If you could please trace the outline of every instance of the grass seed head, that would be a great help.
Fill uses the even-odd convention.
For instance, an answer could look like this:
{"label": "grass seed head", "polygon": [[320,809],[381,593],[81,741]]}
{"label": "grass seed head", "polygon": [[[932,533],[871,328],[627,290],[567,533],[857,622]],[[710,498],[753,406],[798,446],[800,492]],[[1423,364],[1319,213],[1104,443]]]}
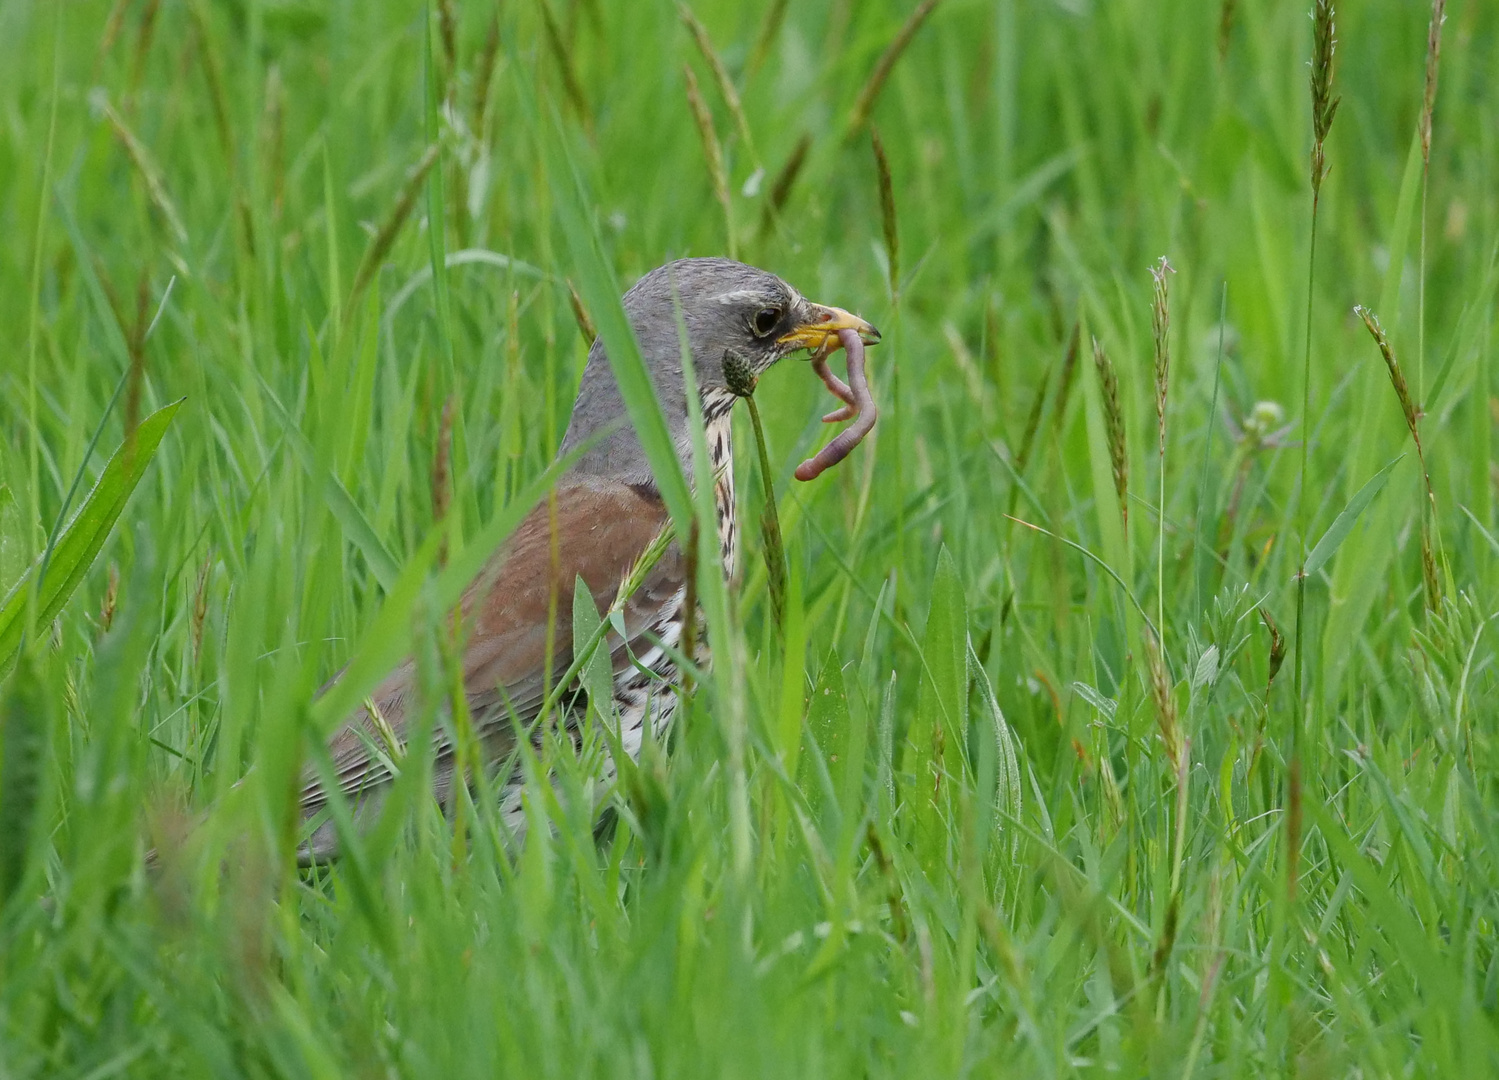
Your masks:
{"label": "grass seed head", "polygon": [[753,141],[746,116],[737,90],[702,23],[685,3],[678,3],[679,16],[712,74],[724,101],[747,148],[753,153]]}
{"label": "grass seed head", "polygon": [[208,588],[214,563],[211,552],[199,567],[195,586],[191,622],[191,631],[192,653],[195,663],[201,656],[202,642],[208,604]]}
{"label": "grass seed head", "polygon": [[1154,353],[1154,374],[1160,451],[1164,455],[1166,438],[1166,409],[1169,384],[1169,274],[1176,272],[1163,255],[1151,269],[1153,284],[1152,320]]}
{"label": "grass seed head", "polygon": [[110,630],[117,609],[120,577],[118,564],[111,562],[108,568],[106,589],[101,606],[99,618],[100,631],[106,633]]}
{"label": "grass seed head", "polygon": [[1116,371],[1099,340],[1095,337],[1092,342],[1095,365],[1100,382],[1112,472],[1123,523],[1128,526],[1128,461],[1125,429]]}
{"label": "grass seed head", "polygon": [[186,246],[188,234],[179,209],[167,190],[161,169],[149,151],[110,103],[106,101],[102,111],[145,184],[149,198],[160,213],[177,244]]}
{"label": "grass seed head", "polygon": [[1314,32],[1310,80],[1314,141],[1311,162],[1311,180],[1314,193],[1319,194],[1322,182],[1326,175],[1325,142],[1341,99],[1333,95],[1334,61],[1336,47],[1335,24],[1335,6],[1331,0],[1316,0],[1312,13]]}
{"label": "grass seed head", "polygon": [[1412,437],[1420,445],[1419,426],[1420,412],[1410,393],[1406,379],[1378,318],[1372,311],[1360,305],[1354,308],[1355,314],[1359,316],[1376,344],[1385,363],[1393,387]]}
{"label": "grass seed head", "polygon": [[1267,694],[1285,659],[1287,648],[1284,636],[1273,618],[1263,606],[1258,609],[1270,637],[1268,656]]}
{"label": "grass seed head", "polygon": [[1423,160],[1423,166],[1429,167],[1433,115],[1437,89],[1442,27],[1445,20],[1445,0],[1433,0],[1427,47],[1423,104],[1419,127]]}
{"label": "grass seed head", "polygon": [[1182,743],[1177,711],[1170,680],[1159,644],[1154,633],[1147,628],[1144,632],[1145,648],[1150,692],[1156,715],[1158,730],[1169,759],[1175,767],[1181,760]]}
{"label": "grass seed head", "polygon": [[597,336],[596,328],[573,282],[569,278],[566,283],[569,291],[569,302],[580,333],[586,345],[591,347]]}
{"label": "grass seed head", "polygon": [[349,318],[363,292],[372,280],[392,248],[402,228],[416,204],[426,177],[438,160],[440,144],[433,143],[408,173],[397,200],[377,230],[359,263],[344,311],[345,320]]}

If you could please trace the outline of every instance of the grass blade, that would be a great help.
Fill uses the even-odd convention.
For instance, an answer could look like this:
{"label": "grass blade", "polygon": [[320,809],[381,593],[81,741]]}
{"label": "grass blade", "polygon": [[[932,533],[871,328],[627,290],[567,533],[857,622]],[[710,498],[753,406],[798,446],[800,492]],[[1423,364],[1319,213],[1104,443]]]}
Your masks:
{"label": "grass blade", "polygon": [[36,603],[34,625],[45,626],[57,616],[87,572],[149,464],[174,416],[183,404],[182,398],[145,418],[130,438],[115,452],[72,522],[68,525],[44,562],[40,560],[15,584],[0,605],[0,667],[9,663],[14,657],[31,618],[33,595]]}

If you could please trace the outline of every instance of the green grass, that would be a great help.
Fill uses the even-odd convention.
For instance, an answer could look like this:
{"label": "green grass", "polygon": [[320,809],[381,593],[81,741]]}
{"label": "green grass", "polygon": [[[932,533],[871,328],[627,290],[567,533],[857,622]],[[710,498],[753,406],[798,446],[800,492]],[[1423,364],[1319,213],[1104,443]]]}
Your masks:
{"label": "green grass", "polygon": [[[849,128],[862,89],[913,3],[789,3],[760,65],[749,68],[770,2],[693,4],[744,104],[742,127],[674,6],[663,2],[416,0],[0,0],[0,594],[49,548],[137,419],[185,397],[106,544],[55,622],[32,627],[0,690],[0,1076],[612,1076],[1491,1075],[1499,1066],[1498,547],[1491,454],[1499,195],[1499,11],[1454,0],[1446,29],[1422,244],[1421,107],[1428,7],[1377,0],[1343,10],[1311,305],[1311,439],[1304,491],[1297,459],[1310,213],[1307,4],[947,0],[918,31],[873,103],[898,217],[889,231],[869,131]],[[616,290],[667,258],[731,248],[820,300],[858,310],[886,332],[869,359],[882,422],[850,460],[809,486],[789,477],[821,432],[827,394],[802,364],[782,364],[759,387],[789,566],[784,635],[774,633],[758,532],[747,530],[742,581],[705,591],[719,663],[666,748],[652,748],[598,838],[569,751],[546,748],[565,798],[536,801],[530,843],[507,853],[483,799],[457,832],[422,795],[419,759],[383,825],[332,871],[310,878],[293,865],[291,778],[333,713],[315,691],[351,657],[372,668],[415,650],[438,696],[455,571],[438,569],[432,482],[445,401],[453,408],[449,567],[483,555],[551,461],[584,359],[567,283],[608,335]],[[1421,560],[1423,485],[1398,401],[1353,305],[1373,308],[1424,401],[1443,604],[1427,611]],[[1272,621],[1292,646],[1302,511],[1317,569],[1305,587],[1302,788],[1290,830],[1291,658],[1268,688]],[[1158,476],[1149,267],[1163,254],[1172,264],[1167,476]],[[1122,529],[1091,337],[1117,368],[1130,471],[1128,527]],[[685,90],[691,65],[724,153],[727,218]],[[738,434],[741,522],[757,520],[762,480],[746,419]],[[760,227],[777,174],[804,134],[812,145],[780,212]],[[1161,605],[1164,656],[1154,692],[1144,628]],[[406,178],[436,139],[442,154],[425,181]]]}

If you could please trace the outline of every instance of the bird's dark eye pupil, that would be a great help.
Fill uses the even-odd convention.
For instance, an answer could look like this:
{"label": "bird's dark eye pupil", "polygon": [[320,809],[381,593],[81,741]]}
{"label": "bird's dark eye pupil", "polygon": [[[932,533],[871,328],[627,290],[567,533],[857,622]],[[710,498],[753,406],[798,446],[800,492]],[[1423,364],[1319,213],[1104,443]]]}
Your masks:
{"label": "bird's dark eye pupil", "polygon": [[780,317],[780,310],[773,308],[763,308],[754,316],[754,329],[757,335],[768,335],[775,327]]}

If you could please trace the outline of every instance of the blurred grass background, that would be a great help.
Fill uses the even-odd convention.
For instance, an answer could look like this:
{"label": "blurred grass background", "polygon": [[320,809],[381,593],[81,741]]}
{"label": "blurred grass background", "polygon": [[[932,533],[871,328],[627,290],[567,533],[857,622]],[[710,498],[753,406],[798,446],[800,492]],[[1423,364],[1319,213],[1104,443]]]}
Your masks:
{"label": "blurred grass background", "polygon": [[[946,0],[810,3],[666,2],[414,0],[3,0],[0,15],[0,592],[18,582],[142,416],[186,398],[114,532],[56,623],[38,628],[0,693],[0,1073],[17,1076],[754,1075],[1487,1075],[1499,1061],[1499,793],[1495,786],[1494,302],[1499,232],[1499,9],[1453,0],[1445,27],[1427,187],[1419,142],[1431,6],[1378,0],[1339,11],[1335,122],[1308,299],[1311,23],[1303,6],[1255,0]],[[316,876],[295,870],[286,811],[317,687],[364,644],[437,655],[428,538],[452,477],[445,528],[471,539],[551,461],[586,354],[572,304],[677,256],[733,253],[881,326],[870,361],[882,422],[847,463],[810,486],[789,475],[820,435],[825,392],[799,363],[782,364],[759,387],[792,574],[785,634],[775,632],[754,528],[729,614],[739,662],[704,686],[667,752],[654,748],[598,838],[584,798],[537,801],[530,843],[508,852],[485,815],[457,834],[423,799],[407,800],[356,857]],[[1290,675],[1302,511],[1310,548],[1381,468],[1389,479],[1306,585],[1301,785],[1288,782],[1295,708]],[[1422,480],[1396,394],[1353,305],[1376,310],[1422,410],[1440,599],[1422,585]],[[1171,262],[1166,471],[1157,456],[1150,265]],[[1110,399],[1094,365],[1094,339],[1115,370],[1129,478],[1124,522],[1110,459]],[[738,432],[741,522],[754,522],[762,491],[747,426]],[[1310,417],[1300,417],[1303,327],[1310,314]],[[872,123],[888,160],[894,219],[883,211]],[[604,267],[579,264],[574,218],[604,254]],[[723,163],[718,183],[691,96],[697,95]],[[562,747],[544,762],[579,783]]]}

